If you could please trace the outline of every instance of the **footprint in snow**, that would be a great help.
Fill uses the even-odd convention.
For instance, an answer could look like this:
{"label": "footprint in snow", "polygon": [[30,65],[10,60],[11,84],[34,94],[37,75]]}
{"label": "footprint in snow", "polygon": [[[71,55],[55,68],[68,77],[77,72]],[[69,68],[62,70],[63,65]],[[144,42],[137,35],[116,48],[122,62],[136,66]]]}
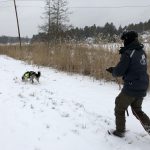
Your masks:
{"label": "footprint in snow", "polygon": [[50,125],[47,124],[46,127],[46,129],[50,129]]}
{"label": "footprint in snow", "polygon": [[30,108],[33,109],[34,109],[34,107],[31,103]]}
{"label": "footprint in snow", "polygon": [[34,150],[42,150],[39,148],[34,148]]}
{"label": "footprint in snow", "polygon": [[26,98],[20,93],[19,92],[18,97],[22,98]]}
{"label": "footprint in snow", "polygon": [[61,117],[67,118],[70,117],[69,113],[63,112],[61,113]]}
{"label": "footprint in snow", "polygon": [[33,92],[34,93],[30,93],[29,96],[34,97],[35,97],[36,94]]}
{"label": "footprint in snow", "polygon": [[77,135],[81,134],[80,133],[79,130],[73,129],[72,128],[71,132]]}

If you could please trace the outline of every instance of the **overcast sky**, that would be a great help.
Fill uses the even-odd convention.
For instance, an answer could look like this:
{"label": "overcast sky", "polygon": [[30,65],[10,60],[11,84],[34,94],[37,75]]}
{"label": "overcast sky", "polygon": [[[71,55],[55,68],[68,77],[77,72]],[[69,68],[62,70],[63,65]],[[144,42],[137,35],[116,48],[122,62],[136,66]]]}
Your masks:
{"label": "overcast sky", "polygon": [[[124,26],[129,24],[132,23],[136,23],[147,21],[150,19],[150,0],[68,0],[69,4],[69,8],[72,13],[70,16],[70,23],[74,26],[83,27],[87,25],[91,25],[95,24],[103,27],[106,22],[113,22],[117,27],[120,25]],[[39,30],[38,29],[38,25],[42,24],[43,20],[41,18],[43,15],[44,10],[45,2],[44,0],[16,0],[17,5],[21,32],[21,36],[27,36],[32,37],[33,34],[37,34]],[[17,30],[15,14],[13,2],[13,0],[0,0],[0,36],[4,35],[13,36],[17,36]]]}

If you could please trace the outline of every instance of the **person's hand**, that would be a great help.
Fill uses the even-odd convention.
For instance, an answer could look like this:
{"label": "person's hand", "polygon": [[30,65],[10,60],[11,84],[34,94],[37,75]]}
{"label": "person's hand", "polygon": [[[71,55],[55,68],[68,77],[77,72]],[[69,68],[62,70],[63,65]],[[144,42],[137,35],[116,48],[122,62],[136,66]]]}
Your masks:
{"label": "person's hand", "polygon": [[110,67],[105,70],[108,71],[110,73],[112,73],[114,68],[115,67]]}

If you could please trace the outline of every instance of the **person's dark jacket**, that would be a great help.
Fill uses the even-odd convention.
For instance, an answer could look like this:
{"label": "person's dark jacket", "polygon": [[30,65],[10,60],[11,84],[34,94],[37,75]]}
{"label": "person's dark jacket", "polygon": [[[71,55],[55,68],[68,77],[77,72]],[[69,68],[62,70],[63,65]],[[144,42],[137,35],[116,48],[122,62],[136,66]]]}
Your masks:
{"label": "person's dark jacket", "polygon": [[120,61],[117,65],[113,70],[112,75],[115,77],[123,76],[124,84],[122,91],[123,92],[130,96],[138,97],[142,97],[146,96],[146,93],[148,88],[149,82],[149,78],[147,72],[147,60],[146,55],[143,49],[145,47],[137,41],[135,41],[133,42],[127,46],[120,49],[120,52],[121,56]]}

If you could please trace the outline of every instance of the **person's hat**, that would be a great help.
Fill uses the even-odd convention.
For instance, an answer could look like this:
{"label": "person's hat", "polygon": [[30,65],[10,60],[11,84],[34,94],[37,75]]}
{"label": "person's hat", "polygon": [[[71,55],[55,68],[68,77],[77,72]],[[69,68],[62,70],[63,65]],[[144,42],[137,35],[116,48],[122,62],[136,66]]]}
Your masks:
{"label": "person's hat", "polygon": [[125,45],[125,46],[131,43],[136,39],[138,38],[138,33],[135,31],[124,31],[121,36],[121,40],[123,40]]}

